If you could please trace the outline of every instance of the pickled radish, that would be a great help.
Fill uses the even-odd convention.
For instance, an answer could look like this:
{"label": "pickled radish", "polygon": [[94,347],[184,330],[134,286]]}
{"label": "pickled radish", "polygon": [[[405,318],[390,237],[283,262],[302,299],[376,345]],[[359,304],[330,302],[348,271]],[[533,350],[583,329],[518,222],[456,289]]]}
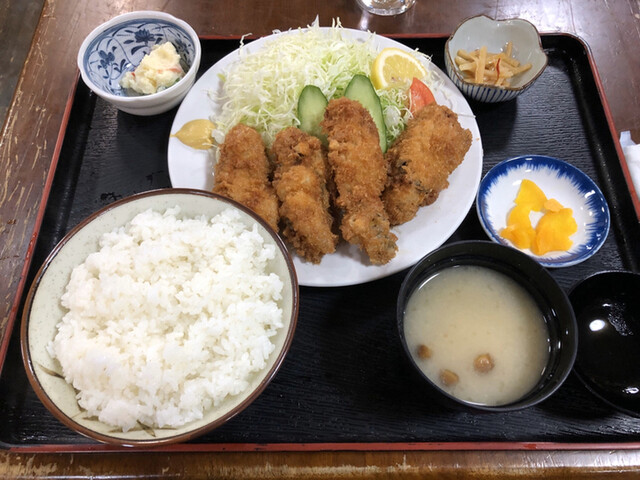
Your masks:
{"label": "pickled radish", "polygon": [[523,206],[529,206],[532,211],[541,211],[547,198],[543,191],[532,181],[527,179],[523,179],[518,194],[515,200],[516,205]]}
{"label": "pickled radish", "polygon": [[531,223],[530,216],[531,207],[527,206],[516,205],[511,211],[508,217],[507,227],[501,232],[501,236],[509,240],[520,249],[525,249],[530,248],[535,238],[536,233]]}
{"label": "pickled radish", "polygon": [[[515,201],[515,205],[507,217],[507,226],[500,231],[500,236],[510,241],[519,249],[529,249],[536,255],[543,255],[551,251],[568,251],[574,243],[570,237],[577,232],[577,224],[574,218],[572,209],[563,207],[561,203],[555,199],[548,199],[544,192],[531,180],[523,179]],[[544,212],[534,228],[531,221],[531,212]]]}
{"label": "pickled radish", "polygon": [[556,251],[560,250],[565,251],[569,249],[573,243],[569,236],[577,232],[577,224],[573,216],[572,208],[562,208],[558,211],[549,211],[537,222],[535,239],[531,246],[531,251],[537,255],[543,255],[551,251]]}
{"label": "pickled radish", "polygon": [[558,212],[564,207],[557,200],[553,199],[549,199],[543,205],[544,209],[553,212]]}

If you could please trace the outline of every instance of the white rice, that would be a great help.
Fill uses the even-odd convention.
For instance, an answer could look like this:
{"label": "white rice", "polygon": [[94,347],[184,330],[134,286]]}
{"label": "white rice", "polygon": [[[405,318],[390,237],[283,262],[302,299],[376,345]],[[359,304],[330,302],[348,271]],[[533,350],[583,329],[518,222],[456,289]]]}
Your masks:
{"label": "white rice", "polygon": [[139,423],[154,427],[177,427],[201,418],[206,410],[221,403],[227,396],[239,394],[246,389],[253,374],[265,368],[267,360],[275,347],[270,339],[283,325],[283,312],[278,305],[284,284],[276,274],[267,272],[267,264],[275,257],[276,246],[265,243],[256,226],[250,229],[241,222],[237,211],[227,210],[212,218],[181,218],[179,206],[162,213],[149,210],[136,216],[129,224],[101,237],[99,251],[88,256],[85,262],[74,269],[61,302],[68,311],[60,323],[54,340],[49,345],[49,354],[60,362],[65,379],[77,390],[78,403],[90,415],[127,432]]}

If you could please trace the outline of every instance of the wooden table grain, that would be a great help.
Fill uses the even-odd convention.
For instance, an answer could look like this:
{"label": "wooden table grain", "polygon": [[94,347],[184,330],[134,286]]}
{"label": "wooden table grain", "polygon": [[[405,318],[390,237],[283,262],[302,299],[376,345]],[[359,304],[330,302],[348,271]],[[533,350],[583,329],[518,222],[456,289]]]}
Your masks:
{"label": "wooden table grain", "polygon": [[[91,0],[47,0],[0,137],[0,338],[4,338],[12,328],[18,306],[16,299],[23,283],[44,187],[65,110],[66,101],[77,74],[76,53],[84,37],[97,25],[120,13],[136,10],[161,10],[176,15],[191,24],[200,35],[260,35],[308,24],[318,17],[322,26],[337,17],[345,27],[374,31],[380,34],[413,33],[448,34],[466,17],[483,13],[496,18],[521,17],[533,22],[541,32],[562,32],[576,35],[589,44],[616,132],[631,130],[633,139],[640,141],[640,63],[636,54],[640,43],[640,4],[635,0],[534,0],[507,2],[496,0],[418,0],[415,8],[397,17],[378,17],[363,13],[354,0],[311,0],[290,2],[285,0],[188,0],[143,0],[98,2]],[[608,449],[587,450],[397,451],[283,452],[158,452],[29,454],[0,451],[0,476],[8,478],[115,478],[119,477],[262,478],[552,478],[635,478],[640,472],[640,451],[619,445]]]}

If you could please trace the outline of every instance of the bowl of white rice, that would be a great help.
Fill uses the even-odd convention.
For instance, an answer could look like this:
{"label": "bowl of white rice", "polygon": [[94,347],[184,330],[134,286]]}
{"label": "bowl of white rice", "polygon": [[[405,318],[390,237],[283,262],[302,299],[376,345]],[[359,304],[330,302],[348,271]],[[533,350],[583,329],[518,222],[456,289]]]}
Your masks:
{"label": "bowl of white rice", "polygon": [[21,325],[21,347],[28,378],[40,400],[63,424],[97,441],[126,446],[152,446],[189,440],[220,426],[255,401],[276,374],[290,346],[297,321],[299,297],[297,278],[291,258],[279,236],[251,211],[230,200],[201,190],[165,189],[138,194],[113,203],[83,221],[65,236],[45,261],[28,292]]}

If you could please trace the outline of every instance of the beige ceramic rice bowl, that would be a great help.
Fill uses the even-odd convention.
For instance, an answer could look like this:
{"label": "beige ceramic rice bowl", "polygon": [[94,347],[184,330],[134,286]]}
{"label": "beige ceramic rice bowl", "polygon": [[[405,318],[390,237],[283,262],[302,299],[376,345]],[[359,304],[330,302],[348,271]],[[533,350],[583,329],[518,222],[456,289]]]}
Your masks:
{"label": "beige ceramic rice bowl", "polygon": [[[296,324],[298,309],[298,284],[291,258],[279,237],[261,220],[247,209],[222,197],[202,191],[183,189],[166,189],[139,194],[114,203],[91,216],[76,227],[59,243],[40,269],[28,294],[22,319],[21,342],[24,363],[30,382],[41,401],[64,424],[82,434],[99,441],[118,445],[151,446],[189,440],[221,425],[248,406],[264,389],[277,372],[291,343]],[[232,211],[234,220],[245,225],[255,243],[264,247],[264,258],[258,262],[264,271],[259,273],[278,287],[258,287],[269,291],[268,304],[269,312],[281,312],[276,326],[258,326],[258,334],[268,331],[269,339],[259,337],[258,344],[250,347],[249,358],[258,349],[262,368],[248,370],[239,384],[245,387],[209,402],[211,407],[204,409],[200,419],[197,411],[191,418],[187,415],[177,418],[190,418],[185,424],[177,426],[144,423],[136,421],[124,428],[103,422],[88,409],[79,407],[79,392],[64,379],[61,363],[51,352],[60,322],[71,310],[61,302],[75,266],[89,264],[87,257],[100,250],[99,239],[123,225],[131,225],[131,220],[142,212],[165,212],[179,206],[179,216],[189,220],[202,215],[206,218],[218,217]],[[228,357],[233,361],[221,364],[226,369],[222,377],[213,375],[216,381],[203,386],[200,390],[217,390],[223,383],[217,379],[233,376],[245,354]],[[81,373],[88,371],[91,375],[84,374],[85,379],[101,369],[108,371],[107,379],[120,376],[118,362],[107,362],[96,370],[94,365],[76,364],[72,361],[71,366]],[[242,295],[251,291],[248,303],[253,304],[267,297],[266,293],[257,291],[255,285],[242,291]],[[141,373],[137,377],[148,383],[150,378],[165,379],[169,373],[156,374],[144,365]],[[168,364],[171,369],[178,357],[165,347],[158,363]],[[227,262],[237,268],[239,264],[245,266],[247,261],[241,252],[235,256],[224,255]],[[240,278],[234,270],[224,284],[230,289],[236,288]],[[83,361],[102,362],[104,356],[78,352]],[[199,295],[209,302],[225,304],[229,296],[228,291],[217,300],[209,300],[209,293]],[[202,267],[201,261],[191,259],[187,254],[188,270]],[[183,392],[184,381],[178,389],[177,398],[187,400],[193,391]],[[224,349],[239,342],[225,342],[233,335],[229,334],[220,341]],[[218,330],[207,331],[207,341],[215,341]],[[138,345],[137,358],[142,350],[144,358],[151,358],[151,353]],[[86,325],[86,321],[71,326],[71,331],[77,331]],[[171,407],[159,417],[164,421],[175,408]],[[201,273],[206,276],[216,269],[209,265]],[[68,354],[66,344],[61,344],[60,357]],[[149,339],[149,349],[159,348]],[[80,352],[82,343],[73,347]],[[261,314],[246,317],[256,318],[265,316]],[[83,279],[80,290],[88,283]],[[148,304],[142,301],[143,308],[148,309]],[[153,315],[146,322],[155,322]],[[174,298],[165,294],[159,298]],[[165,336],[162,332],[154,341]],[[117,386],[110,396],[118,393]],[[136,386],[134,392],[144,391]],[[130,337],[133,330],[125,331]]]}

